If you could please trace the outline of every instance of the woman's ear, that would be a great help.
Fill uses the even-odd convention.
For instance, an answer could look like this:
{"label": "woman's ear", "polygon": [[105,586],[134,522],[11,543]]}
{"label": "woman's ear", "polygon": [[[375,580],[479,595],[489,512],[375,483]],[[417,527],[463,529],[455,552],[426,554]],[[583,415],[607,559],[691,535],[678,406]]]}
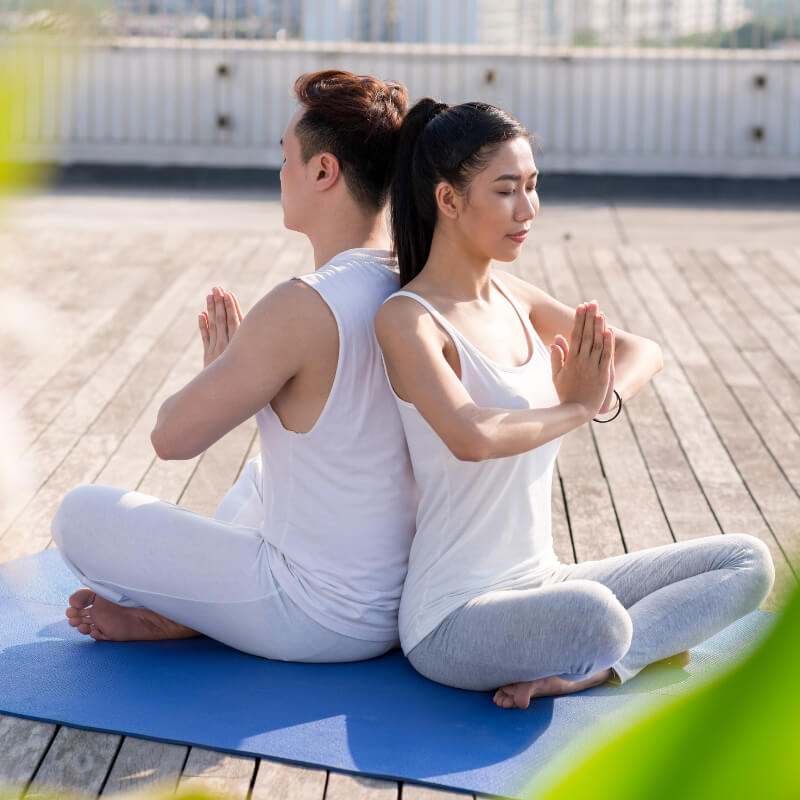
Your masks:
{"label": "woman's ear", "polygon": [[324,191],[334,186],[340,175],[340,165],[337,157],[329,152],[324,152],[312,157],[309,166],[313,176],[315,190]]}
{"label": "woman's ear", "polygon": [[456,219],[461,209],[461,198],[455,190],[452,185],[445,181],[441,181],[436,187],[435,192],[435,197],[438,209],[445,216],[452,219]]}

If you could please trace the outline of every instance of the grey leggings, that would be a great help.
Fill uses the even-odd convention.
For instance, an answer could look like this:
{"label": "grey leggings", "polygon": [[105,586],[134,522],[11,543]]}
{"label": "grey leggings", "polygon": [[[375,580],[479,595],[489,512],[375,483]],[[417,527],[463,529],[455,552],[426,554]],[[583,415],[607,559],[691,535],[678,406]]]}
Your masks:
{"label": "grey leggings", "polygon": [[745,533],[701,538],[579,564],[561,564],[533,588],[494,591],[478,596],[453,612],[407,654],[416,671],[434,681],[459,688],[483,691],[509,684],[555,675],[575,682],[612,666],[617,684],[626,682],[648,664],[695,646],[759,606],[774,583],[774,568],[768,548],[758,539]]}

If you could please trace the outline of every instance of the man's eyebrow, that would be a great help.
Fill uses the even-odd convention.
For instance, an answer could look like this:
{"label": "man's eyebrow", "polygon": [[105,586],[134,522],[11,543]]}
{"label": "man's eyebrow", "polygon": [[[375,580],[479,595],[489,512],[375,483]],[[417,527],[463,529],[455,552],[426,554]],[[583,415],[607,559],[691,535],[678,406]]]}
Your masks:
{"label": "man's eyebrow", "polygon": [[[493,183],[494,182],[505,180],[517,181],[521,180],[521,175],[504,174],[494,179]],[[535,178],[539,175],[539,171],[535,169],[530,175],[531,178]]]}

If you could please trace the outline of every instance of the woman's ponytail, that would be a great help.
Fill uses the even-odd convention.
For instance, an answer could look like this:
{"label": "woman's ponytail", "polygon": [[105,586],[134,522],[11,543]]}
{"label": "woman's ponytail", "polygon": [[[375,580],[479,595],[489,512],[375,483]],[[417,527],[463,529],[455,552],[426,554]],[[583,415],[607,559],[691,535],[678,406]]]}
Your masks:
{"label": "woman's ponytail", "polygon": [[391,188],[390,220],[395,252],[399,264],[401,285],[405,285],[420,272],[427,260],[430,250],[436,218],[436,208],[427,184],[434,178],[424,153],[419,152],[418,143],[428,123],[449,106],[425,97],[412,107],[401,125],[395,159],[395,168]]}
{"label": "woman's ponytail", "polygon": [[399,265],[401,285],[405,285],[422,270],[429,256],[438,214],[435,190],[439,181],[447,181],[458,193],[466,192],[473,177],[487,166],[493,153],[503,142],[529,134],[518,121],[500,109],[485,103],[472,102],[450,107],[425,97],[408,112],[400,128],[391,191],[391,224],[395,251]]}

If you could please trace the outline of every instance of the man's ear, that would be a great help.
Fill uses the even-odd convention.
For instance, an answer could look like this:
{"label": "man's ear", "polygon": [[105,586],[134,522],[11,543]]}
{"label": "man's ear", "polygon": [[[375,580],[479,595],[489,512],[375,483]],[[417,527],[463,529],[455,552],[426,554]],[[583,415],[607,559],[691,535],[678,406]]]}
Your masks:
{"label": "man's ear", "polygon": [[442,181],[435,187],[435,197],[438,209],[445,216],[452,219],[456,219],[460,212],[462,205],[462,198],[448,182]]}
{"label": "man's ear", "polygon": [[315,190],[324,191],[333,187],[336,183],[341,173],[339,161],[337,157],[329,152],[324,152],[313,156],[309,165],[313,178]]}

